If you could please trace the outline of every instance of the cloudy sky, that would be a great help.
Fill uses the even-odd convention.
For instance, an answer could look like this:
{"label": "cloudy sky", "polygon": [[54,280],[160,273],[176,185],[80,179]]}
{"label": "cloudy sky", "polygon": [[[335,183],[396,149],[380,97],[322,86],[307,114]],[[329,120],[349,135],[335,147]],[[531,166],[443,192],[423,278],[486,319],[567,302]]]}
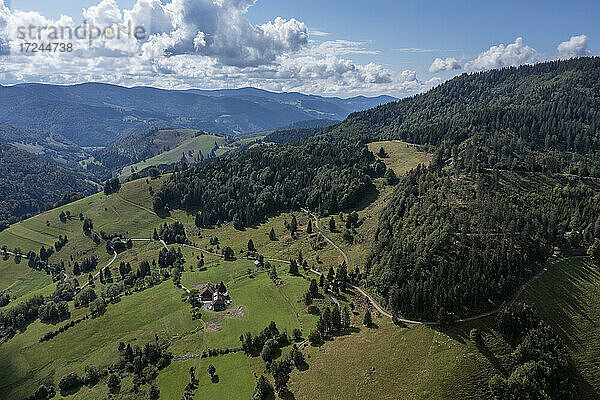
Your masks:
{"label": "cloudy sky", "polygon": [[[47,0],[0,0],[0,84],[39,82],[67,84],[88,81],[107,82],[129,86],[147,85],[165,88],[232,88],[250,86],[271,90],[342,96],[387,94],[402,97],[424,91],[458,74],[556,59],[598,54],[600,31],[597,21],[600,5],[592,1],[542,1],[516,2],[447,1],[329,0]],[[23,52],[23,44],[30,42],[46,43],[71,42],[73,52]],[[86,34],[64,39],[55,36],[83,26]],[[129,28],[143,27],[144,33],[137,36],[127,33]],[[89,40],[93,28],[99,37]]]}

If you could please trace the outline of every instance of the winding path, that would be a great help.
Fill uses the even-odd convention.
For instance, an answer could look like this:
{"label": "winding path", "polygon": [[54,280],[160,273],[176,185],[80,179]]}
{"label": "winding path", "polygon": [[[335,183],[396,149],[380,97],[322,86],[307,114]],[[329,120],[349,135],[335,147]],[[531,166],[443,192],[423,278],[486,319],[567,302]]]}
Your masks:
{"label": "winding path", "polygon": [[[108,268],[113,264],[117,257],[117,253],[113,248],[113,252],[114,254],[112,260],[105,266],[98,271],[93,277],[95,280],[99,276],[101,272],[102,272],[107,268]],[[75,296],[76,295],[82,291],[83,289],[89,285],[89,280],[88,280],[75,292]]]}
{"label": "winding path", "polygon": [[[520,296],[526,288],[546,273],[555,260],[552,260],[539,272],[520,287],[515,294],[507,304],[508,305],[512,305]],[[317,231],[322,235],[324,239],[340,252],[344,259],[347,266],[350,266],[348,257],[345,252],[323,233],[319,226],[319,220],[313,213],[305,209],[301,209],[314,219]],[[363,289],[354,285],[350,285],[367,298],[378,312],[387,317],[393,319],[393,315],[385,310],[370,294]],[[501,306],[495,309],[475,316],[454,320],[455,323],[468,322],[485,318],[500,312]],[[439,323],[434,321],[422,321],[406,319],[397,317],[397,320],[404,323],[424,325],[439,325]],[[311,269],[310,271],[316,274],[323,275],[319,272]]]}

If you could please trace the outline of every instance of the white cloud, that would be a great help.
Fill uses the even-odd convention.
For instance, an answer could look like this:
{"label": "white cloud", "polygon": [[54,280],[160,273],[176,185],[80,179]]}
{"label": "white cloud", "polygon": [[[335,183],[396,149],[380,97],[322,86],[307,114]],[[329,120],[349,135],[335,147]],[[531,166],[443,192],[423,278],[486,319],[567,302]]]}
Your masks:
{"label": "white cloud", "polygon": [[476,59],[466,63],[463,68],[468,71],[479,71],[500,68],[510,66],[516,66],[524,64],[530,64],[546,60],[546,56],[540,53],[531,47],[524,44],[523,38],[519,37],[513,43],[506,45],[502,44],[490,47],[490,49],[480,54]]}
{"label": "white cloud", "polygon": [[322,37],[329,36],[330,34],[330,33],[318,30],[312,29],[309,30],[309,35],[312,37]]}
{"label": "white cloud", "polygon": [[247,9],[254,4],[255,0],[174,0],[164,6],[164,14],[171,16],[172,24],[175,28],[172,32],[164,31],[169,40],[156,41],[155,44],[170,44],[163,52],[174,54],[196,54],[215,58],[223,64],[242,67],[269,64],[285,53],[293,53],[298,51],[308,43],[308,30],[305,24],[295,19],[286,20],[280,17],[261,25],[252,25],[245,16]]}
{"label": "white cloud", "polygon": [[329,40],[310,47],[304,51],[307,55],[320,56],[338,56],[352,54],[364,54],[375,55],[380,53],[379,51],[370,49],[367,46],[370,42],[362,41],[336,40]]}
{"label": "white cloud", "polygon": [[354,63],[353,61],[332,56],[324,58],[308,56],[282,58],[278,65],[259,68],[244,68],[228,67],[186,55],[162,58],[158,64],[161,77],[169,76],[171,86],[181,88],[188,84],[204,87],[229,87],[252,86],[279,91],[299,91],[305,93],[336,95],[347,95],[392,93],[398,96],[405,96],[423,91],[428,83],[424,83],[418,80],[414,71],[404,71],[400,73],[387,69],[380,65],[372,63],[364,65]]}
{"label": "white cloud", "polygon": [[435,73],[443,71],[447,71],[458,70],[462,68],[462,65],[455,59],[457,58],[449,57],[444,59],[440,58],[436,58],[433,62],[429,68],[430,73]]}
{"label": "white cloud", "polygon": [[580,35],[578,36],[573,36],[567,41],[560,43],[557,48],[558,52],[558,57],[561,59],[566,59],[570,58],[577,57],[587,56],[592,54],[588,48],[588,44],[589,38],[585,35]]}
{"label": "white cloud", "polygon": [[123,21],[131,21],[133,26],[143,26],[149,34],[156,34],[169,33],[173,31],[175,27],[174,26],[173,15],[165,8],[160,0],[138,0],[134,5],[131,10],[123,10]]}
{"label": "white cloud", "polygon": [[[288,91],[345,96],[362,94],[371,95],[386,93],[398,96],[406,96],[421,92],[440,82],[435,78],[426,82],[420,81],[414,71],[394,71],[377,63],[359,64],[348,58],[352,54],[378,54],[369,41],[327,40],[308,41],[309,31],[303,22],[293,19],[276,18],[263,24],[251,24],[245,14],[256,0],[173,0],[165,5],[159,0],[139,0],[129,9],[120,9],[114,0],[105,0],[82,11],[82,15],[89,23],[99,27],[144,26],[148,34],[140,39],[124,35],[120,40],[100,38],[93,41],[72,39],[75,50],[71,53],[21,53],[18,48],[17,27],[22,26],[61,26],[76,27],[73,17],[64,16],[58,21],[53,21],[36,12],[23,12],[6,8],[0,0],[0,83],[13,83],[34,81],[61,84],[88,81],[107,82],[129,86],[146,85],[175,89],[196,88],[229,88],[253,86],[269,90]],[[41,41],[48,41],[48,31],[43,31]],[[318,38],[325,36],[323,32],[311,31]],[[12,50],[9,55],[5,49],[9,43]]]}
{"label": "white cloud", "polygon": [[122,14],[115,0],[103,0],[97,5],[91,6],[87,9],[83,9],[83,17],[94,24],[93,25],[100,27],[110,26],[122,21]]}

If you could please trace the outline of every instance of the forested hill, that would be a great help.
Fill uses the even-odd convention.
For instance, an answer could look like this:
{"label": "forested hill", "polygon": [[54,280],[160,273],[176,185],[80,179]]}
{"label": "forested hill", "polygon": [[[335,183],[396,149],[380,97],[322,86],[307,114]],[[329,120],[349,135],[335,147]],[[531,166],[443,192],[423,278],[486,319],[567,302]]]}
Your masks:
{"label": "forested hill", "polygon": [[[322,130],[298,130],[292,135],[296,145],[266,145],[223,159],[202,163],[173,175],[155,196],[155,208],[160,214],[179,207],[195,213],[198,228],[230,220],[240,229],[260,221],[270,214],[305,207],[322,214],[353,210],[373,187],[372,179],[386,172],[363,143],[384,139],[400,139],[430,148],[435,153],[430,166],[417,168],[402,179],[381,215],[364,275],[366,287],[389,308],[407,317],[442,321],[470,316],[498,307],[545,265],[556,247],[586,249],[600,233],[600,58],[583,58],[460,76],[425,94],[352,115],[341,124]],[[273,135],[269,140],[286,143],[287,135]]]}
{"label": "forested hill", "polygon": [[586,249],[600,233],[600,58],[583,58],[460,76],[425,94],[352,115],[340,125],[326,130],[325,136],[332,138],[359,136],[366,141],[383,138],[398,139],[429,146],[436,153],[429,168],[419,168],[403,178],[381,217],[367,266],[367,287],[388,307],[406,316],[417,318],[446,320],[464,317],[497,307],[514,294],[518,287],[541,269],[557,246],[562,249]]}
{"label": "forested hill", "polygon": [[12,216],[18,217],[25,214],[38,212],[43,209],[46,203],[54,203],[60,200],[63,195],[74,193],[81,193],[88,195],[97,191],[96,186],[86,179],[85,175],[49,160],[43,159],[31,153],[16,148],[10,145],[0,144],[0,220],[5,220]]}
{"label": "forested hill", "polygon": [[33,153],[44,156],[46,158],[71,162],[78,160],[82,155],[82,149],[61,135],[53,133],[44,132],[32,129],[24,128],[6,124],[0,124],[0,143],[10,144]]}
{"label": "forested hill", "polygon": [[314,142],[300,146],[278,145],[267,145],[251,149],[225,158],[210,160],[172,175],[155,197],[154,208],[160,214],[172,209],[183,209],[196,213],[196,226],[204,227],[230,221],[239,229],[261,222],[270,214],[298,209],[305,207],[324,214],[351,210],[374,188],[372,178],[385,173],[385,165],[376,162],[372,153],[363,145],[354,141],[341,141],[336,143],[324,142]]}
{"label": "forested hill", "polygon": [[479,129],[489,131],[501,130],[512,139],[542,149],[576,151],[582,153],[591,153],[600,150],[600,57],[557,61],[471,74],[463,74],[424,94],[383,105],[367,111],[351,114],[343,123],[327,130],[330,136],[348,136],[365,135],[371,137],[386,137],[401,138],[414,143],[435,145],[444,141],[458,143],[473,135]]}

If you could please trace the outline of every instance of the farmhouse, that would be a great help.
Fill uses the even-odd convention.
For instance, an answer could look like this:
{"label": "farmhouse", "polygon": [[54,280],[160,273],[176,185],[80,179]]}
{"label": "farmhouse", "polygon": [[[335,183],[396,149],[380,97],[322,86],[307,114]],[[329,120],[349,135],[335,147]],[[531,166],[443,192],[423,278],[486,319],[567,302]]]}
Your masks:
{"label": "farmhouse", "polygon": [[217,292],[217,288],[214,284],[210,283],[207,283],[200,288],[199,295],[200,299],[204,302],[211,302],[213,298],[213,295]]}
{"label": "farmhouse", "polygon": [[226,291],[225,287],[222,283],[219,285],[215,285],[211,283],[208,283],[201,286],[199,291],[197,295],[199,300],[209,309],[213,309],[215,311],[221,311],[225,309],[230,302],[229,298]]}

